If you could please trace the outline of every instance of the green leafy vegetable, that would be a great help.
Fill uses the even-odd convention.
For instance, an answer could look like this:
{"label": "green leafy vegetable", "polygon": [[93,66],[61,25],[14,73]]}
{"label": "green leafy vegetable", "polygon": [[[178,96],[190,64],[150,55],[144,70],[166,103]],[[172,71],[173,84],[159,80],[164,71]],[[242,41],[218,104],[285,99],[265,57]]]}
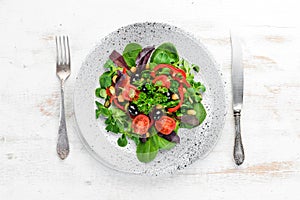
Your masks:
{"label": "green leafy vegetable", "polygon": [[101,88],[97,88],[95,91],[95,93],[96,97],[100,98],[100,92]]}
{"label": "green leafy vegetable", "polygon": [[158,152],[159,148],[159,147],[155,142],[154,138],[152,137],[151,137],[144,143],[140,142],[137,146],[136,152],[138,160],[145,163],[151,162],[156,156]]}
{"label": "green leafy vegetable", "polygon": [[140,142],[140,140],[138,136],[137,135],[129,134],[127,136],[134,141],[137,146]]}
{"label": "green leafy vegetable", "polygon": [[112,112],[111,110],[107,108],[103,105],[100,103],[96,101],[95,101],[97,108],[96,113],[96,117],[97,119],[100,115],[100,114],[104,116],[104,117],[108,117],[110,116]]}
{"label": "green leafy vegetable", "polygon": [[123,135],[117,140],[118,145],[121,147],[125,147],[126,146],[128,142],[125,134],[121,134]]}
{"label": "green leafy vegetable", "polygon": [[114,124],[110,124],[106,126],[106,130],[114,133],[119,133],[120,131],[118,127]]}
{"label": "green leafy vegetable", "polygon": [[136,43],[130,43],[128,44],[127,44],[123,52],[123,56],[125,61],[129,67],[132,67],[136,65],[135,62],[138,55],[142,50],[142,46]]}
{"label": "green leafy vegetable", "polygon": [[110,71],[107,71],[105,72],[101,75],[99,80],[101,88],[106,88],[110,86],[112,84],[111,73]]}
{"label": "green leafy vegetable", "polygon": [[174,94],[177,90],[178,92],[179,83],[177,81],[173,80],[171,80],[171,84],[170,89]]}
{"label": "green leafy vegetable", "polygon": [[153,70],[156,65],[157,67],[157,63],[150,62],[149,65],[150,70]]}
{"label": "green leafy vegetable", "polygon": [[172,149],[176,144],[177,143],[171,142],[163,138],[158,136],[159,135],[154,135],[152,136],[154,141],[157,146],[158,144],[159,149],[168,150]]}
{"label": "green leafy vegetable", "polygon": [[110,69],[110,71],[114,71],[115,67],[116,69],[117,67],[113,62],[112,60],[108,59],[104,65],[104,68]]}
{"label": "green leafy vegetable", "polygon": [[96,102],[97,108],[95,112],[96,112],[96,118],[99,118],[100,116],[101,115],[108,118],[105,120],[105,124],[107,124],[106,129],[108,131],[115,132],[113,133],[118,133],[124,130],[126,126],[127,128],[128,126],[128,122],[126,114],[121,110],[117,108],[113,108],[109,109],[97,101]]}
{"label": "green leafy vegetable", "polygon": [[170,75],[170,69],[168,68],[164,68],[157,74],[162,75]]}
{"label": "green leafy vegetable", "polygon": [[199,66],[193,64],[192,67],[194,71],[199,72],[200,70]]}
{"label": "green leafy vegetable", "polygon": [[[100,85],[102,89],[104,89],[112,85],[112,78],[116,73],[118,70],[122,70],[122,68],[118,67],[110,60],[108,60],[104,65],[104,67],[109,69],[110,70],[105,72],[100,76],[99,81]],[[100,91],[95,91],[98,92],[99,96],[100,97]],[[105,96],[103,92],[102,90],[102,95]]]}
{"label": "green leafy vegetable", "polygon": [[100,110],[96,109],[98,110],[95,110],[95,115],[97,120],[99,118],[101,114]]}
{"label": "green leafy vegetable", "polygon": [[95,93],[96,97],[100,98],[104,98],[104,100],[107,96],[106,90],[102,88],[97,88],[95,91]]}
{"label": "green leafy vegetable", "polygon": [[196,116],[198,119],[199,120],[199,124],[201,124],[204,120],[205,119],[207,114],[206,115],[206,111],[202,103],[196,103],[198,104],[194,104],[194,109],[196,112]]}
{"label": "green leafy vegetable", "polygon": [[206,91],[206,87],[205,86],[201,84],[201,86],[199,86],[199,88],[200,92],[204,93]]}
{"label": "green leafy vegetable", "polygon": [[175,63],[179,61],[179,57],[177,51],[175,47],[172,43],[164,43],[160,45],[153,53],[150,60],[150,63],[165,64],[171,64]]}
{"label": "green leafy vegetable", "polygon": [[191,129],[195,126],[189,124],[186,122],[181,121],[180,126],[180,128],[184,128]]}
{"label": "green leafy vegetable", "polygon": [[173,100],[175,101],[171,101],[163,102],[160,104],[168,108],[171,107],[175,107],[177,104],[178,106],[178,104],[180,100]]}
{"label": "green leafy vegetable", "polygon": [[[166,107],[173,107],[177,105],[179,101],[178,100],[172,101],[168,101],[168,99],[165,94],[168,90],[167,88],[163,87],[162,86],[162,82],[160,81],[158,81],[154,84],[150,83],[146,83],[145,86],[146,87],[148,91],[147,94],[143,92],[140,92],[139,97],[138,99],[133,101],[133,103],[137,105],[139,112],[141,112],[145,114],[149,114],[154,106],[158,104],[164,105]],[[142,85],[138,88],[141,89]]]}

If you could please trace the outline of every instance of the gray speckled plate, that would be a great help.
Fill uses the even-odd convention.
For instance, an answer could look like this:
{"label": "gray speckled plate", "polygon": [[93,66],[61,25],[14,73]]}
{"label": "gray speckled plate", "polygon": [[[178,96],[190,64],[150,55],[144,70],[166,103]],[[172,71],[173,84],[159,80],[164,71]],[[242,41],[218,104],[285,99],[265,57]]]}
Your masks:
{"label": "gray speckled plate", "polygon": [[[213,58],[202,44],[191,35],[173,26],[160,23],[137,23],[119,29],[109,35],[101,41],[87,57],[81,68],[77,78],[74,94],[74,106],[76,122],[80,138],[91,154],[101,163],[113,169],[124,172],[138,174],[156,175],[173,173],[177,170],[182,169],[193,162],[200,158],[204,158],[214,147],[220,135],[224,123],[225,115],[225,101],[224,86],[218,71],[217,65]],[[195,74],[195,78],[201,81],[207,88],[202,101],[206,108],[207,116],[204,122],[199,126],[191,130],[185,129],[180,129],[178,134],[181,136],[181,143],[177,145],[172,150],[159,152],[154,161],[146,164],[138,161],[135,151],[136,147],[134,141],[129,141],[129,144],[123,148],[118,146],[116,142],[119,136],[115,134],[107,133],[103,121],[95,119],[95,107],[94,103],[95,99],[94,92],[96,87],[98,87],[98,77],[105,71],[103,65],[112,51],[115,50],[122,52],[125,46],[131,42],[135,42],[139,43],[143,46],[153,45],[157,46],[164,42],[172,42],[176,47],[180,56],[185,59],[200,66],[200,73]]]}

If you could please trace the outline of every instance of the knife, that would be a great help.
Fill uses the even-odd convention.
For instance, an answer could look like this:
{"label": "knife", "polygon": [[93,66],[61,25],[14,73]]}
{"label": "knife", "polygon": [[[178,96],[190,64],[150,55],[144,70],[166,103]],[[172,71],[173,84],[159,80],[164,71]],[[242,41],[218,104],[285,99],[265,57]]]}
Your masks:
{"label": "knife", "polygon": [[243,73],[242,54],[242,50],[238,36],[231,32],[231,37],[232,59],[232,85],[233,101],[232,105],[235,123],[235,136],[234,149],[233,154],[236,165],[241,165],[244,161],[245,156],[244,155],[244,150],[242,142],[241,132],[240,121],[241,113],[243,102],[243,91],[244,77]]}

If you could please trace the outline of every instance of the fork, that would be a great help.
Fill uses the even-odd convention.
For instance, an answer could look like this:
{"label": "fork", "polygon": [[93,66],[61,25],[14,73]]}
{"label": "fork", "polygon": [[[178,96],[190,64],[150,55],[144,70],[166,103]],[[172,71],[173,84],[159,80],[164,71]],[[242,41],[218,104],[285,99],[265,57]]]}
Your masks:
{"label": "fork", "polygon": [[70,75],[71,72],[70,67],[70,56],[69,41],[68,36],[57,36],[55,37],[56,43],[56,51],[57,55],[56,60],[56,73],[61,83],[61,95],[60,114],[60,118],[58,135],[57,148],[57,153],[59,157],[63,160],[68,156],[69,152],[69,143],[67,133],[66,122],[65,118],[64,97],[64,84],[67,79]]}

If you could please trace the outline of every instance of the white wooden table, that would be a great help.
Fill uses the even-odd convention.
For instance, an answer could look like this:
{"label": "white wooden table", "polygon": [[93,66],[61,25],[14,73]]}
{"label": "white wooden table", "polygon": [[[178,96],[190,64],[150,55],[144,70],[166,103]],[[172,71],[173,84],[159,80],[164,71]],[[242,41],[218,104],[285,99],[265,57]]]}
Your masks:
{"label": "white wooden table", "polygon": [[[33,200],[62,199],[103,199],[107,200],[164,199],[172,200],[193,199],[299,199],[300,169],[300,35],[298,23],[299,18],[297,1],[230,1],[212,0],[208,1],[184,0],[154,0],[142,2],[137,0],[118,1],[114,0],[107,1],[95,0],[66,1],[0,0],[0,200],[27,199]],[[72,93],[76,75],[86,55],[100,39],[121,26],[142,21],[156,21],[170,23],[191,32],[206,45],[220,65],[226,85],[228,108],[231,104],[230,57],[230,44],[229,33],[230,27],[238,27],[244,50],[245,82],[244,108],[242,115],[242,132],[246,155],[245,163],[240,167],[235,167],[232,158],[232,151],[234,132],[232,110],[228,109],[227,120],[220,140],[212,152],[205,160],[199,161],[172,177],[150,178],[118,174],[100,165],[89,155],[80,142],[73,128]],[[66,104],[71,153],[65,161],[60,161],[55,152],[58,126],[59,104],[59,83],[55,73],[55,44],[53,36],[58,34],[68,34],[71,40],[72,60],[72,74],[66,85]]]}

